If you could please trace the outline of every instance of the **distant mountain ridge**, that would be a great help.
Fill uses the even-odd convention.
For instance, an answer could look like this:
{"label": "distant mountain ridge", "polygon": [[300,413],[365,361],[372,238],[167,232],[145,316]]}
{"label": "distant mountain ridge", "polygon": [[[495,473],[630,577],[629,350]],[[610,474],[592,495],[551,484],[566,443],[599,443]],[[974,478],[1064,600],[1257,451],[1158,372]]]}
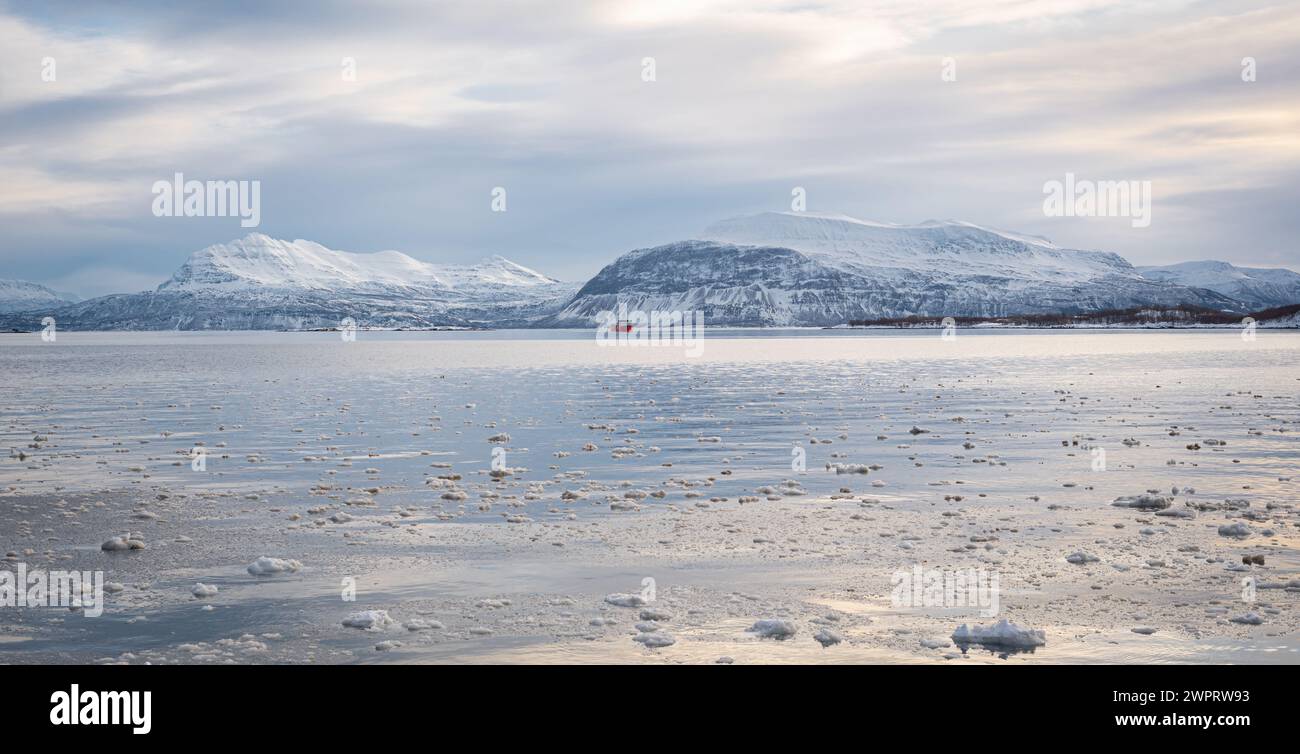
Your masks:
{"label": "distant mountain ridge", "polygon": [[498,256],[476,265],[439,265],[423,262],[396,251],[361,254],[333,250],[313,242],[279,240],[255,233],[229,243],[213,245],[192,254],[174,275],[153,291],[106,296],[61,307],[51,313],[64,329],[112,330],[313,329],[339,327],[346,318],[363,327],[396,328],[526,326],[532,319],[559,308],[577,288]]}
{"label": "distant mountain ridge", "polygon": [[525,288],[559,284],[556,280],[496,255],[477,265],[440,265],[423,262],[397,251],[384,251],[362,254],[333,250],[314,242],[301,240],[285,241],[255,233],[227,244],[217,244],[194,253],[170,279],[159,286],[159,291],[195,288],[217,289],[264,288],[348,291],[397,289],[468,290],[476,286]]}
{"label": "distant mountain ridge", "polygon": [[1109,252],[1062,249],[1043,239],[955,221],[935,221],[914,225],[896,225],[864,221],[841,215],[771,212],[723,221],[706,230],[703,238],[628,252],[600,271],[549,323],[564,327],[583,324],[619,303],[640,310],[699,310],[710,324],[745,326],[831,326],[851,321],[916,316],[991,317],[1034,314],[1081,313],[1153,305],[1169,307],[1184,305],[1232,311],[1244,310],[1242,303],[1210,290],[1148,280],[1119,255]]}
{"label": "distant mountain ridge", "polygon": [[695,239],[626,252],[581,286],[562,282],[499,256],[474,265],[441,265],[421,261],[400,252],[350,253],[305,240],[277,240],[259,233],[199,250],[154,291],[69,302],[35,283],[0,284],[0,327],[32,329],[35,315],[54,315],[62,328],[99,330],[310,329],[337,327],[345,318],[373,328],[478,327],[589,327],[605,310],[702,311],[707,324],[737,326],[833,326],[851,322],[923,317],[991,318],[1083,315],[1148,307],[1165,311],[1183,307],[1241,314],[1300,303],[1300,274],[1285,269],[1263,270],[1215,262],[1136,268],[1117,253],[1061,248],[1045,239],[957,221],[896,225],[827,214],[771,212],[719,221]]}
{"label": "distant mountain ridge", "polygon": [[79,300],[74,295],[58,292],[39,284],[18,280],[0,280],[0,313],[7,313],[33,311],[42,311],[60,307]]}
{"label": "distant mountain ridge", "polygon": [[1208,260],[1188,262],[1164,266],[1146,266],[1137,268],[1144,277],[1153,280],[1209,289],[1257,308],[1279,307],[1300,303],[1300,274],[1285,268],[1257,268],[1239,267],[1226,262]]}

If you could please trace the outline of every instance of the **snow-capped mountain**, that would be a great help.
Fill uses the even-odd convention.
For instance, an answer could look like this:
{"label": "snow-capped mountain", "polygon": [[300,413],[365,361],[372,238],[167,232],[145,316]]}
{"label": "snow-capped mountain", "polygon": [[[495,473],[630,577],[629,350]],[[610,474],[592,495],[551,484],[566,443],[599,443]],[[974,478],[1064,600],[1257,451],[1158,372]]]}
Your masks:
{"label": "snow-capped mountain", "polygon": [[15,312],[37,312],[61,307],[77,300],[75,296],[55,291],[45,286],[25,281],[11,280],[0,280],[0,312],[6,313]]}
{"label": "snow-capped mountain", "polygon": [[703,311],[706,323],[724,325],[832,325],[844,322],[916,315],[981,317],[1041,313],[1075,313],[1149,305],[1189,305],[1238,311],[1242,304],[1213,291],[1148,280],[1116,253],[1062,249],[1043,239],[952,221],[904,225],[873,223],[844,216],[807,213],[765,213],[721,222],[706,230],[702,239],[631,251],[600,271],[548,324],[584,324],[621,303],[634,310]]}
{"label": "snow-capped mountain", "polygon": [[7,286],[28,286],[0,320],[5,328],[33,328],[32,311],[53,315],[65,329],[302,329],[336,327],[349,318],[362,327],[587,327],[605,310],[702,311],[708,325],[821,326],[903,317],[1001,317],[1043,314],[1075,315],[1140,307],[1196,307],[1239,314],[1296,302],[1300,276],[1290,271],[1237,268],[1225,263],[1196,263],[1138,270],[1116,253],[1063,249],[1043,239],[950,220],[898,226],[814,213],[765,213],[717,223],[696,239],[628,252],[615,260],[579,289],[497,256],[471,266],[430,264],[393,250],[364,254],[332,250],[314,242],[277,240],[260,234],[198,250],[156,291],[108,296],[61,306],[53,291],[29,284],[0,284],[0,307]]}
{"label": "snow-capped mountain", "polygon": [[561,282],[497,256],[472,266],[430,264],[392,250],[366,254],[332,250],[314,242],[277,240],[259,233],[241,239],[208,247],[192,254],[173,276],[152,292],[106,296],[65,307],[54,313],[61,326],[70,329],[303,329],[337,327],[347,317],[360,327],[521,326],[542,315],[552,313],[570,298],[577,286]]}
{"label": "snow-capped mountain", "polygon": [[1151,280],[1212,290],[1260,309],[1284,306],[1300,303],[1300,273],[1284,268],[1256,268],[1238,267],[1226,262],[1212,260],[1188,262],[1165,266],[1149,266],[1137,268],[1144,277]]}
{"label": "snow-capped mountain", "polygon": [[160,291],[202,288],[208,290],[282,289],[351,291],[404,289],[472,292],[502,287],[523,289],[558,284],[555,280],[498,256],[473,266],[437,265],[420,261],[397,251],[384,251],[363,254],[332,250],[314,242],[302,240],[286,241],[255,233],[227,244],[217,244],[195,252],[173,276],[159,287]]}

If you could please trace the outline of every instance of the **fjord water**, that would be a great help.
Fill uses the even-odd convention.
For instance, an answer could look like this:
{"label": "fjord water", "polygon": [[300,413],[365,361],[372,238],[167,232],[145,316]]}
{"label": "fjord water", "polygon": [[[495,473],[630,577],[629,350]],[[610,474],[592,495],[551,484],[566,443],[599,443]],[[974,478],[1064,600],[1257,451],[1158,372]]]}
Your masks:
{"label": "fjord water", "polygon": [[[981,428],[983,452],[1035,462],[1047,443],[1013,433],[1048,433],[1052,441],[1110,429],[1096,441],[1119,460],[1141,453],[1118,443],[1125,438],[1164,434],[1168,425],[1195,425],[1206,437],[1240,434],[1239,414],[1219,406],[1221,397],[1244,393],[1238,402],[1278,401],[1277,411],[1295,410],[1300,334],[1266,332],[1247,342],[1235,331],[1187,332],[970,331],[946,341],[937,334],[814,330],[710,332],[695,359],[681,346],[600,346],[586,330],[413,333],[363,332],[350,342],[333,333],[62,333],[51,344],[32,336],[4,336],[0,367],[9,376],[4,447],[21,449],[31,441],[29,429],[57,425],[58,462],[37,473],[10,462],[0,479],[28,489],[106,489],[135,476],[121,469],[148,455],[166,459],[149,467],[151,477],[184,486],[298,484],[320,480],[323,470],[301,459],[320,456],[359,461],[377,452],[382,482],[419,486],[428,470],[427,450],[460,469],[481,470],[491,462],[489,435],[511,433],[510,465],[528,464],[540,474],[557,450],[576,452],[562,467],[612,479],[641,476],[670,461],[678,472],[716,473],[724,457],[740,465],[723,485],[733,493],[789,472],[793,446],[805,447],[807,467],[822,466],[836,452],[852,463],[877,463],[911,454],[874,439],[883,430],[922,449],[927,440],[906,434],[912,424],[945,422],[957,415],[1012,433],[996,442]],[[613,460],[607,451],[581,454],[594,422],[636,429],[635,445],[661,449],[640,459]],[[918,486],[964,465],[952,460],[909,471],[894,485]],[[209,449],[207,476],[170,465],[198,444]],[[1265,454],[1297,447],[1247,435],[1233,447]],[[826,493],[838,487],[834,475],[809,478],[809,490]],[[1031,486],[1040,472],[1023,469],[998,472]],[[843,431],[850,439],[808,446],[812,434],[831,440]],[[961,456],[960,438],[933,445]],[[1286,453],[1277,453],[1279,475],[1288,473]],[[700,443],[699,437],[724,436],[724,444]],[[234,460],[214,458],[218,442]],[[1143,410],[1159,396],[1160,414]],[[364,480],[360,469],[337,472]]]}
{"label": "fjord water", "polygon": [[[127,587],[98,619],[0,610],[0,660],[251,661],[712,661],[721,652],[758,661],[935,660],[897,633],[942,637],[971,617],[890,607],[889,575],[920,558],[899,546],[904,535],[934,544],[931,560],[1001,568],[1011,616],[1048,630],[1049,644],[1025,660],[1239,661],[1255,652],[1295,658],[1295,590],[1272,591],[1263,627],[1229,625],[1206,606],[1226,603],[1235,616],[1238,575],[1223,568],[1247,550],[1268,552],[1267,579],[1296,579],[1295,517],[1300,334],[1262,331],[1248,341],[1237,331],[961,331],[951,340],[934,331],[710,330],[694,359],[679,346],[599,346],[589,331],[360,332],[349,342],[336,333],[59,333],[53,343],[34,335],[0,335],[4,459],[0,463],[0,548],[31,565],[97,568]],[[1189,523],[1138,518],[1109,506],[1116,497],[1176,489],[1190,502],[1248,498],[1253,510],[1274,510],[1247,544],[1218,538],[1213,513]],[[627,640],[634,613],[602,630],[606,592],[635,592],[648,572],[676,610],[675,645],[653,650]],[[802,632],[803,642],[756,641],[743,630],[770,612],[811,621],[831,610],[849,639],[825,651]],[[340,615],[371,608],[440,620],[446,631],[396,631],[393,646],[373,651],[381,637],[339,626]],[[261,555],[301,560],[304,569],[279,580],[253,579],[243,567]],[[1127,612],[1065,598],[1100,583],[1137,606]],[[124,558],[98,550],[101,540],[128,531],[144,535],[151,548]],[[1110,554],[1086,574],[1060,559],[1080,547]],[[196,581],[222,586],[207,612],[188,593]],[[356,601],[339,601],[339,576],[363,583]],[[1127,623],[1161,623],[1153,638],[1130,635]],[[1146,596],[1153,578],[1184,599]],[[836,474],[832,464],[874,465],[868,474]],[[788,480],[800,491],[777,501],[770,491]],[[1105,653],[1079,637],[1091,632],[1108,637]]]}

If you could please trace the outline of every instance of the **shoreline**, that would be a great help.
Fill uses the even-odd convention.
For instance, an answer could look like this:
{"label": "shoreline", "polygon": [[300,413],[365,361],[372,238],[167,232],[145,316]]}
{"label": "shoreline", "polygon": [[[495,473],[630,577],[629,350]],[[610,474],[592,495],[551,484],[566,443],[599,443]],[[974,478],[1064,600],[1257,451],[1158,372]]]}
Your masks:
{"label": "shoreline", "polygon": [[[608,512],[585,524],[541,519],[524,523],[440,522],[425,514],[405,519],[389,510],[326,504],[325,510],[307,514],[320,503],[282,492],[261,495],[262,511],[240,510],[241,494],[188,496],[148,504],[157,519],[132,519],[137,494],[69,496],[69,507],[108,501],[57,537],[62,543],[45,567],[103,568],[125,590],[109,596],[103,617],[85,618],[47,607],[0,613],[0,660],[8,662],[138,663],[483,662],[710,663],[727,656],[738,662],[1038,663],[1247,662],[1300,663],[1300,629],[1275,616],[1262,626],[1234,625],[1216,606],[1234,602],[1238,574],[1197,560],[1247,549],[1194,525],[1173,528],[1163,554],[1195,545],[1200,555],[1149,565],[1124,542],[1098,546],[1093,528],[1144,518],[1142,513],[1113,507],[952,505],[943,509],[960,531],[923,533],[935,522],[932,502],[790,497],[708,510],[659,504],[634,512]],[[1003,576],[1000,618],[1045,631],[1046,644],[1029,652],[953,644],[949,636],[959,624],[992,624],[973,609],[891,605],[891,572],[924,562],[998,569]],[[610,605],[607,595],[638,590],[644,574],[655,574],[658,596],[645,606],[659,613],[658,629],[674,643],[650,649],[634,641],[641,608]],[[1269,564],[1255,569],[1273,582],[1295,581],[1300,572],[1300,543],[1289,535],[1266,547]],[[149,549],[136,553],[102,553],[89,534],[116,528],[140,529]],[[259,553],[302,560],[302,570],[271,577],[252,577],[244,569]],[[757,619],[791,620],[795,634],[786,640],[760,638],[747,630]],[[348,614],[380,609],[395,622],[369,631],[339,625]],[[1063,555],[1080,546],[1100,554],[1099,563],[1073,566]],[[1262,606],[1295,602],[1299,581],[1294,589],[1260,593]],[[42,650],[41,624],[73,643]],[[199,600],[189,593],[194,581],[218,586],[216,596]],[[355,574],[356,601],[339,600],[338,586]],[[353,514],[345,524],[310,525],[342,510]],[[813,639],[824,627],[840,638],[830,647]],[[25,506],[43,507],[52,496],[19,498]],[[751,533],[782,531],[771,542],[759,542]],[[850,537],[867,548],[836,546],[834,539]],[[989,541],[973,550],[960,546],[972,539]],[[921,535],[900,541],[899,530]],[[838,534],[820,532],[834,522]]]}
{"label": "shoreline", "polygon": [[[672,663],[739,662],[1295,662],[1300,656],[1300,514],[1296,502],[1296,335],[1088,334],[1071,336],[826,337],[718,337],[688,370],[672,349],[594,348],[583,339],[527,341],[517,334],[371,337],[344,344],[329,335],[72,336],[0,352],[20,379],[10,389],[0,466],[0,568],[100,570],[115,587],[98,619],[61,608],[0,608],[0,662],[464,662],[565,661]],[[894,577],[918,566],[948,574],[973,570],[997,577],[997,607],[938,598],[896,600]],[[1011,638],[1044,637],[1033,652],[962,651],[952,638],[962,624],[989,628],[1004,618]]]}

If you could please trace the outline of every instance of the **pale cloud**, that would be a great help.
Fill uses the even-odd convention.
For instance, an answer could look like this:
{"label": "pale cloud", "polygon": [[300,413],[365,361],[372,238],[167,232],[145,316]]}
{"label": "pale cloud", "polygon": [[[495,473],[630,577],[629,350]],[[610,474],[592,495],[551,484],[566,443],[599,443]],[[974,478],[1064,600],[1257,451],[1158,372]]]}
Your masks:
{"label": "pale cloud", "polygon": [[[0,5],[0,115],[7,127],[0,149],[0,221],[7,226],[0,249],[7,276],[66,280],[97,260],[140,278],[165,278],[191,250],[241,234],[238,227],[214,221],[165,223],[149,215],[149,186],[177,171],[199,178],[262,179],[264,231],[354,249],[400,248],[434,260],[463,261],[498,252],[562,277],[582,279],[628,248],[690,236],[714,218],[784,206],[796,181],[809,189],[810,207],[894,222],[951,217],[1043,234],[1067,246],[1110,248],[1140,262],[1180,258],[1295,258],[1296,219],[1271,215],[1259,196],[1296,193],[1300,152],[1300,8],[1264,3],[972,0],[853,2],[694,0],[690,2],[394,3],[362,12],[335,2],[243,7],[238,14],[148,2],[99,12],[100,25],[84,27],[77,3],[50,2],[38,16]],[[1061,223],[1038,212],[1042,183],[1068,172],[1104,179],[1152,180],[1158,188],[1152,227],[1141,232],[1103,221]],[[510,213],[489,214],[486,193],[498,184],[511,189]],[[40,81],[40,59],[49,54],[58,60],[58,82]],[[1258,59],[1259,82],[1240,81],[1240,60]],[[958,81],[941,82],[940,63],[955,57]],[[657,81],[640,80],[643,57],[656,58]],[[343,57],[356,58],[356,81],[339,75]]]}

